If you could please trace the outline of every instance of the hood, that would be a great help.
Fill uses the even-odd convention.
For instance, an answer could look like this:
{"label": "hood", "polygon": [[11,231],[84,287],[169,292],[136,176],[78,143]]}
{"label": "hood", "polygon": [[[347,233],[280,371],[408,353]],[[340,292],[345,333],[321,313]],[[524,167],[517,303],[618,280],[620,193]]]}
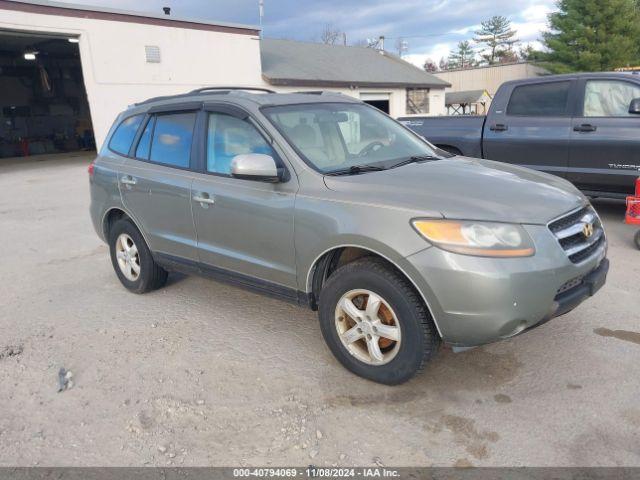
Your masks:
{"label": "hood", "polygon": [[370,201],[375,198],[375,203],[427,212],[439,211],[445,218],[539,224],[543,224],[586,203],[585,197],[569,182],[559,177],[522,167],[497,162],[461,157],[411,164],[388,170],[348,176],[325,176],[325,184],[331,190],[350,194],[352,200]]}

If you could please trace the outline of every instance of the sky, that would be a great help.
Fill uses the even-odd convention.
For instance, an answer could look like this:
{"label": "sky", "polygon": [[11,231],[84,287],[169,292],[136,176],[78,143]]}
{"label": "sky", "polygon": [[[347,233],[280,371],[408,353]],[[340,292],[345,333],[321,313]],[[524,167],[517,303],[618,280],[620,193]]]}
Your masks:
{"label": "sky", "polygon": [[[349,45],[385,35],[385,50],[395,51],[399,37],[407,42],[408,50],[403,53],[403,58],[421,67],[426,58],[431,58],[437,63],[442,57],[446,57],[459,41],[471,39],[480,22],[494,15],[504,15],[510,20],[522,43],[538,47],[540,35],[546,26],[547,15],[555,9],[556,0],[504,0],[500,1],[478,0],[325,0],[321,1],[301,0],[264,0],[263,35],[267,37],[291,39],[305,41],[318,41],[324,26],[330,23],[336,30],[345,31]],[[254,25],[259,25],[258,0],[143,0],[135,3],[130,0],[62,0],[77,3],[106,6],[114,8],[162,13],[162,6],[170,6],[175,16]]]}

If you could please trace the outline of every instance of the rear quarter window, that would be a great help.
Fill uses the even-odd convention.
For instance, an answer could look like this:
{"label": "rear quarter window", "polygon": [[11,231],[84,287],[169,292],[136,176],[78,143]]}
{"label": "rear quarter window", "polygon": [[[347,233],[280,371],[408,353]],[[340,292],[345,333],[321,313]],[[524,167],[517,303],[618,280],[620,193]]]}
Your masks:
{"label": "rear quarter window", "polygon": [[551,82],[518,86],[514,88],[507,109],[507,115],[520,116],[535,116],[539,117],[562,116],[567,116],[569,113],[569,96],[571,81],[563,81],[561,82]]}
{"label": "rear quarter window", "polygon": [[133,141],[144,116],[142,115],[135,115],[125,119],[119,124],[111,138],[109,144],[109,148],[116,153],[123,155],[128,155]]}

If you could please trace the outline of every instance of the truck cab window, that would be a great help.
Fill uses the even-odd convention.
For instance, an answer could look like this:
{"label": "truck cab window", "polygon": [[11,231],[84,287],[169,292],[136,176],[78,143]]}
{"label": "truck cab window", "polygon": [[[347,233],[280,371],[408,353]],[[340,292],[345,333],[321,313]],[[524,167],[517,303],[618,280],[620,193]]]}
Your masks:
{"label": "truck cab window", "polygon": [[507,109],[507,115],[522,116],[548,117],[553,116],[566,116],[569,114],[568,103],[571,81],[563,81],[561,82],[551,82],[517,86],[513,91]]}
{"label": "truck cab window", "polygon": [[632,116],[628,112],[631,101],[636,98],[640,98],[640,86],[628,82],[612,80],[588,80],[586,84],[584,102],[584,111],[583,115],[586,117],[621,117]]}

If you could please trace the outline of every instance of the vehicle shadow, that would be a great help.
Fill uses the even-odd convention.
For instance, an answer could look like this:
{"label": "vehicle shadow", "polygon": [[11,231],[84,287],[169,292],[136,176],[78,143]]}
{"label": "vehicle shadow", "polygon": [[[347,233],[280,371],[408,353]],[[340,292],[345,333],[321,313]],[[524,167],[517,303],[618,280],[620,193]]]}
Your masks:
{"label": "vehicle shadow", "polygon": [[169,273],[165,287],[168,287],[179,284],[189,277],[188,275],[178,272],[169,272]]}

